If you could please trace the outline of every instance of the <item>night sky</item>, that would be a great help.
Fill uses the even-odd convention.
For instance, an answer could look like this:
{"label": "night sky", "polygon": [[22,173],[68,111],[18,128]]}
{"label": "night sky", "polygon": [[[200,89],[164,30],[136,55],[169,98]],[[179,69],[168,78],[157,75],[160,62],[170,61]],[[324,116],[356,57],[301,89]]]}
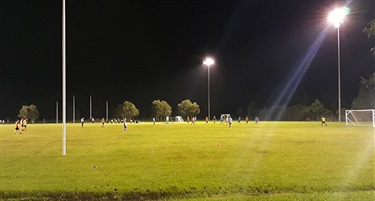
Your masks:
{"label": "night sky", "polygon": [[[324,40],[306,71],[303,75],[289,104],[301,103],[310,105],[315,98],[321,100],[326,107],[333,110],[337,110],[337,29],[328,23],[327,18],[329,11],[338,6],[346,5],[351,11],[340,28],[342,107],[349,108],[353,100],[358,94],[360,77],[369,77],[375,70],[375,58],[369,51],[375,44],[375,40],[362,31],[375,16],[375,0],[336,1],[332,0],[246,0],[242,1],[230,0],[135,0],[67,0],[67,107],[70,112],[72,105],[72,96],[75,95],[77,115],[89,117],[89,95],[93,96],[93,117],[105,117],[105,101],[109,102],[110,111],[126,100],[133,102],[140,111],[142,118],[150,117],[151,102],[156,99],[165,100],[171,105],[175,115],[177,104],[186,99],[196,102],[201,106],[201,113],[204,117],[207,112],[207,68],[201,64],[206,56],[212,56],[217,63],[210,68],[211,86],[211,114],[230,113],[235,114],[238,107],[246,107],[254,100],[261,108],[271,106],[280,95],[280,89],[286,84],[298,67],[299,61],[309,54],[309,47],[323,30],[327,29]],[[22,105],[36,104],[41,114],[40,119],[55,119],[56,101],[62,106],[62,1],[54,0],[0,0],[0,119],[10,118],[15,119]]]}

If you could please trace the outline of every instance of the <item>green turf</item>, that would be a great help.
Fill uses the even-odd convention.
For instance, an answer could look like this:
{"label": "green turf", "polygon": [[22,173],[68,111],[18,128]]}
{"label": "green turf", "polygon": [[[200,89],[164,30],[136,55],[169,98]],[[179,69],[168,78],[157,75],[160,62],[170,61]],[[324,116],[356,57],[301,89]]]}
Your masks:
{"label": "green turf", "polygon": [[342,123],[328,123],[328,127],[321,127],[319,122],[261,122],[258,126],[252,122],[247,125],[234,123],[232,128],[218,124],[199,122],[195,125],[181,124],[129,124],[127,132],[123,133],[121,124],[107,124],[102,129],[100,124],[86,124],[84,128],[77,124],[67,124],[67,156],[62,156],[61,125],[51,124],[28,124],[28,131],[18,135],[13,135],[13,125],[0,125],[0,198],[33,199],[118,199],[139,200],[143,199],[210,200],[365,200],[373,200],[375,196],[374,138],[375,130],[371,127],[347,127]]}

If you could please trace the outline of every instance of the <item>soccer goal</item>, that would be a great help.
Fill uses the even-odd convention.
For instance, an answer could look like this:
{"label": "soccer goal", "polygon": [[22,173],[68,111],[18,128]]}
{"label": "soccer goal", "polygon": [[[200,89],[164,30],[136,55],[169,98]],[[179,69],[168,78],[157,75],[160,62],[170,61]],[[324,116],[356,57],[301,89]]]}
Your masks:
{"label": "soccer goal", "polygon": [[346,121],[346,126],[370,126],[375,127],[375,109],[368,109],[364,110],[347,110],[345,111]]}
{"label": "soccer goal", "polygon": [[166,121],[169,122],[184,122],[183,118],[180,116],[176,116],[174,117],[166,117]]}
{"label": "soccer goal", "polygon": [[175,116],[175,121],[178,122],[184,122],[183,118],[180,116]]}

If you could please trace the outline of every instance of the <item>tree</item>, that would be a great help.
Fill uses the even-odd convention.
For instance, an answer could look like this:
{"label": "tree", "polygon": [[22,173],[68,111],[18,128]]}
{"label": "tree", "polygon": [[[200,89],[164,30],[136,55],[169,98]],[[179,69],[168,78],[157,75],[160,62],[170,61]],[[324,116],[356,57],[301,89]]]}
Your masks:
{"label": "tree", "polygon": [[[369,38],[372,36],[375,36],[375,19],[371,20],[369,23],[369,27],[366,27],[363,31],[367,33]],[[374,47],[372,48],[371,49],[371,50],[375,56],[375,47]]]}
{"label": "tree", "polygon": [[115,111],[115,116],[118,118],[126,118],[130,120],[131,119],[139,115],[139,111],[134,104],[128,101],[125,101],[125,102],[117,106],[116,110]]}
{"label": "tree", "polygon": [[161,118],[166,117],[171,115],[172,114],[172,110],[171,106],[165,101],[155,100],[152,103],[152,109],[155,116],[159,121],[160,119]]}
{"label": "tree", "polygon": [[256,117],[257,115],[258,117],[259,109],[257,105],[256,102],[252,101],[247,108],[247,116],[252,119]]}
{"label": "tree", "polygon": [[324,107],[324,106],[318,99],[314,99],[316,100],[311,104],[311,106],[307,108],[306,109],[305,111],[307,115],[311,117],[311,119],[313,119],[318,120],[320,116],[324,115],[328,115],[332,114],[332,112]]}
{"label": "tree", "polygon": [[279,121],[284,119],[285,111],[286,111],[286,107],[285,105],[281,106],[275,105],[268,108],[264,108],[260,110],[259,111],[259,117],[260,115],[262,119],[267,121],[272,120],[274,120]]}
{"label": "tree", "polygon": [[243,107],[239,107],[237,110],[237,113],[239,117],[243,116],[244,110],[244,108]]}
{"label": "tree", "polygon": [[32,104],[29,106],[22,106],[22,108],[20,109],[18,117],[23,118],[30,119],[33,124],[37,118],[38,120],[40,114],[36,106]]}
{"label": "tree", "polygon": [[290,121],[299,121],[306,120],[306,115],[304,111],[307,109],[307,106],[298,104],[286,108],[285,115],[285,119],[283,120]]}
{"label": "tree", "polygon": [[27,118],[28,108],[30,106],[22,106],[19,112],[18,117],[21,118]]}
{"label": "tree", "polygon": [[360,78],[362,79],[360,83],[363,87],[371,89],[375,89],[375,71],[370,77],[369,79],[366,79],[362,77]]}
{"label": "tree", "polygon": [[200,113],[200,109],[199,105],[195,102],[193,103],[188,99],[185,100],[178,104],[179,111],[181,115],[185,117],[190,116],[195,116],[199,114]]}
{"label": "tree", "polygon": [[161,101],[163,110],[162,116],[164,117],[171,116],[172,112],[172,107],[165,101]]}
{"label": "tree", "polygon": [[370,77],[369,79],[364,79],[366,78],[361,77],[359,93],[357,97],[357,98],[354,99],[352,103],[352,109],[364,109],[375,108],[375,71]]}

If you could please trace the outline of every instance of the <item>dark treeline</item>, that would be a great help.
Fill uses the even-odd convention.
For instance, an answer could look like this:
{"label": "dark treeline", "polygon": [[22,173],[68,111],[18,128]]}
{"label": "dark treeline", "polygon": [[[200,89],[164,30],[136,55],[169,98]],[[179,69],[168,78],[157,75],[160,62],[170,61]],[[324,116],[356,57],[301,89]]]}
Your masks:
{"label": "dark treeline", "polygon": [[[253,119],[257,116],[260,120],[267,121],[317,121],[323,116],[329,120],[334,121],[338,119],[338,110],[329,109],[318,98],[309,104],[305,99],[304,104],[279,105],[264,107],[253,101],[247,105],[238,107],[236,111],[221,111],[216,108],[212,108],[211,120],[213,116],[220,117],[221,113],[229,113],[235,118],[239,117]],[[162,119],[168,116],[181,116],[185,117],[191,115],[195,116],[202,120],[207,116],[207,108],[201,108],[197,102],[192,103],[187,99],[176,105],[170,105],[166,101],[155,100],[146,105],[142,103],[139,111],[136,103],[129,102],[132,108],[137,111],[135,114],[128,115],[124,113],[129,110],[124,101],[125,106],[111,104],[108,108],[108,119],[130,117],[138,120],[147,121],[151,121],[154,116],[158,119]],[[362,77],[359,83],[359,92],[357,97],[353,100],[350,108],[341,108],[341,119],[345,119],[345,109],[375,109],[375,72],[367,79]],[[36,118],[31,116],[24,111],[30,111],[24,109],[30,106],[21,106],[19,111],[17,117],[25,117],[36,120],[38,122],[56,122],[56,118],[44,119],[42,112],[39,116],[38,106],[33,105],[34,109],[38,114]],[[107,108],[94,104],[92,106],[92,117],[96,119],[107,118]],[[75,108],[75,120],[83,118],[89,118],[89,111],[82,111],[81,108]],[[67,104],[67,122],[73,122],[73,108],[72,104]],[[57,113],[59,121],[61,119],[61,103]],[[194,108],[193,112],[186,109],[186,103]],[[12,122],[14,119],[10,117],[6,117],[5,122]]]}

